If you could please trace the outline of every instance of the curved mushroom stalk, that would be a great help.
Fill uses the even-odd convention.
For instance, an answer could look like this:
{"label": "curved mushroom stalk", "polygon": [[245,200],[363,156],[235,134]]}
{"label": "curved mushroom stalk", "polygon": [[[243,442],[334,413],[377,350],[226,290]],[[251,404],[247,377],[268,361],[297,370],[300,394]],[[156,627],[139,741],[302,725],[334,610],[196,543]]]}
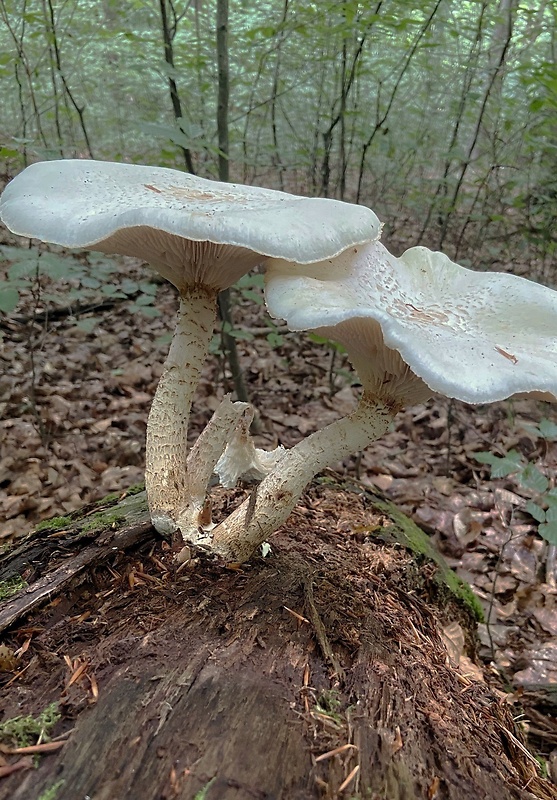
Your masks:
{"label": "curved mushroom stalk", "polygon": [[401,406],[378,399],[365,391],[355,411],[311,435],[286,452],[249,498],[245,501],[225,520],[213,529],[211,549],[228,562],[245,562],[271,534],[285,522],[308,484],[316,474],[331,464],[363,448],[386,432]]}
{"label": "curved mushroom stalk", "polygon": [[376,241],[320,263],[306,266],[278,260],[266,262],[266,301],[272,316],[286,319],[290,330],[313,330],[344,345],[365,389],[357,411],[307,438],[287,452],[248,500],[213,531],[213,549],[228,560],[243,561],[286,519],[306,486],[317,472],[335,461],[362,448],[385,432],[398,410],[408,403],[421,402],[436,392],[469,402],[492,402],[523,392],[557,400],[557,293],[515,276],[472,272],[452,263],[442,254],[415,247],[398,260]]}
{"label": "curved mushroom stalk", "polygon": [[180,531],[185,542],[195,545],[204,546],[210,545],[207,532],[213,527],[210,516],[210,507],[207,502],[207,492],[211,476],[226,446],[230,433],[246,415],[253,419],[253,409],[249,404],[242,402],[232,402],[227,394],[223,399],[205,428],[197,439],[186,460],[187,489],[181,500],[181,506],[176,516],[176,524]]}

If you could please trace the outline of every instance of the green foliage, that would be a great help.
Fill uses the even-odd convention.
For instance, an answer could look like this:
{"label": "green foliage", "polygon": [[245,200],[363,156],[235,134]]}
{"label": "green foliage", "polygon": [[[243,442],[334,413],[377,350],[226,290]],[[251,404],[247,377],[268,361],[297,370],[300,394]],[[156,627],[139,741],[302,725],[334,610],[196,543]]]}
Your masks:
{"label": "green foliage", "polygon": [[307,335],[310,341],[322,345],[326,345],[329,349],[338,353],[343,354],[347,352],[343,345],[327,338],[311,332],[310,331]]}
{"label": "green foliage", "polygon": [[59,791],[63,786],[65,782],[63,779],[59,780],[41,794],[38,800],[56,800]]}
{"label": "green foliage", "polygon": [[[523,455],[513,449],[502,457],[496,456],[488,451],[477,452],[473,456],[478,462],[490,466],[491,478],[498,478],[512,476],[518,485],[534,496],[525,502],[525,510],[537,521],[539,534],[551,544],[557,545],[557,487],[550,488],[550,483],[546,475],[533,463],[525,459]],[[537,438],[553,441],[557,440],[557,425],[546,418],[537,425],[527,427]]]}
{"label": "green foliage", "polygon": [[[113,259],[94,253],[88,253],[80,258],[48,251],[33,247],[27,249],[3,245],[0,249],[0,267],[7,263],[6,278],[0,280],[0,311],[8,315],[16,309],[21,299],[21,293],[39,287],[41,301],[54,305],[85,304],[100,302],[104,299],[120,299],[128,301],[124,304],[128,311],[150,317],[160,316],[160,312],[154,306],[156,299],[157,285],[149,280],[135,281],[121,276],[121,266]],[[98,323],[98,318],[88,318],[76,321],[76,326],[89,333]],[[44,278],[49,279],[47,289],[43,288]]]}
{"label": "green foliage", "polygon": [[4,600],[8,599],[16,594],[27,585],[25,581],[18,574],[0,582],[0,602]]}
{"label": "green foliage", "polygon": [[46,708],[35,718],[31,716],[21,716],[6,720],[0,724],[0,741],[12,746],[22,747],[31,745],[39,739],[43,742],[50,741],[50,733],[60,718],[58,703],[54,702]]}
{"label": "green foliage", "polygon": [[81,532],[86,533],[92,531],[99,530],[103,528],[115,528],[122,524],[125,520],[125,516],[117,512],[105,511],[107,512],[97,512],[89,517],[87,521],[81,526]]}
{"label": "green foliage", "polygon": [[216,780],[216,776],[215,778],[210,779],[206,785],[195,794],[194,800],[206,800],[207,794],[209,790]]}
{"label": "green foliage", "polygon": [[65,516],[59,516],[44,520],[37,524],[34,531],[39,532],[43,530],[57,530],[65,528],[72,524],[72,520],[71,517]]}
{"label": "green foliage", "polygon": [[[557,105],[557,68],[554,57],[555,13],[551,3],[444,3],[397,0],[372,6],[355,0],[285,3],[239,1],[230,7],[230,66],[231,80],[230,161],[233,179],[316,195],[359,197],[398,227],[416,226],[426,244],[436,245],[445,228],[468,249],[501,255],[506,249],[522,256],[551,255],[556,246],[552,223],[557,205],[554,118]],[[178,9],[172,32],[174,65],[165,61],[158,4],[131,0],[95,4],[82,0],[57,5],[54,24],[40,0],[28,0],[23,14],[21,4],[3,1],[0,7],[0,101],[5,122],[0,140],[0,164],[9,175],[37,158],[92,157],[184,167],[182,147],[191,151],[196,173],[216,177],[218,155],[214,132],[214,113],[217,103],[214,3],[192,3]],[[183,110],[176,120],[168,80],[175,82]],[[1,309],[13,308],[16,287],[0,292]]]}

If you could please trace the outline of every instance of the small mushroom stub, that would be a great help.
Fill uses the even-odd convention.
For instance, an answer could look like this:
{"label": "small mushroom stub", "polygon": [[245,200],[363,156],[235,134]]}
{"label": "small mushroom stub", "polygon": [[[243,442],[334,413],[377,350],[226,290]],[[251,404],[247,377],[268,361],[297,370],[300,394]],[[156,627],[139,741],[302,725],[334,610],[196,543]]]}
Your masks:
{"label": "small mushroom stub", "polygon": [[420,247],[413,247],[396,259],[379,241],[353,248],[334,259],[302,267],[277,260],[269,261],[266,274],[266,301],[272,316],[285,319],[292,330],[313,330],[344,345],[365,387],[380,396],[414,403],[435,392],[470,403],[494,402],[521,393],[545,394],[548,399],[557,399],[557,291],[510,274],[471,271],[450,261],[446,255]]}
{"label": "small mushroom stub", "polygon": [[239,480],[251,482],[259,482],[275,468],[286,452],[282,445],[269,452],[255,447],[250,435],[249,429],[253,416],[253,411],[249,414],[245,414],[239,421],[234,432],[230,438],[223,453],[217,462],[214,471],[219,477],[220,484],[226,488],[233,488]]}

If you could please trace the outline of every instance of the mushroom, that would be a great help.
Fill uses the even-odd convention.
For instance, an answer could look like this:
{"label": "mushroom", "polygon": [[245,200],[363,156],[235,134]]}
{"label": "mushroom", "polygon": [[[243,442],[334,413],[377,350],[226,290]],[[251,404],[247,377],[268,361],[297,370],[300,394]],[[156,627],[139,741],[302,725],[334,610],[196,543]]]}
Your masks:
{"label": "mushroom", "polygon": [[273,470],[286,451],[283,446],[278,446],[274,450],[268,451],[256,448],[250,435],[250,427],[253,417],[253,410],[251,406],[240,418],[233,433],[229,439],[223,452],[215,465],[214,472],[218,475],[220,484],[226,488],[233,488],[239,480],[254,482],[260,481]]}
{"label": "mushroom", "polygon": [[[146,486],[153,523],[159,532],[169,533],[179,528],[181,515],[187,514],[186,530],[190,531],[189,498],[194,494],[198,499],[203,487],[186,464],[188,419],[191,403],[208,350],[216,316],[216,295],[269,256],[305,263],[335,256],[347,247],[377,237],[380,224],[371,209],[327,199],[311,199],[262,188],[220,183],[164,168],[84,160],[63,160],[37,163],[24,170],[7,187],[0,201],[0,218],[13,233],[68,247],[141,257],[180,291],[180,308],[175,332],[148,418],[146,456]],[[244,409],[227,407],[225,416],[237,420]]]}
{"label": "mushroom", "polygon": [[321,469],[364,447],[387,430],[396,413],[405,405],[421,402],[436,393],[471,403],[486,403],[524,394],[557,402],[557,292],[510,274],[473,272],[450,261],[446,255],[420,247],[412,248],[397,259],[380,243],[374,242],[347,251],[335,258],[305,267],[272,259],[266,266],[266,301],[272,316],[285,319],[291,330],[314,330],[320,335],[343,344],[364,388],[356,411],[302,440],[285,454],[249,499],[212,531],[213,549],[231,561],[244,561],[276,529],[284,523],[307,484]]}

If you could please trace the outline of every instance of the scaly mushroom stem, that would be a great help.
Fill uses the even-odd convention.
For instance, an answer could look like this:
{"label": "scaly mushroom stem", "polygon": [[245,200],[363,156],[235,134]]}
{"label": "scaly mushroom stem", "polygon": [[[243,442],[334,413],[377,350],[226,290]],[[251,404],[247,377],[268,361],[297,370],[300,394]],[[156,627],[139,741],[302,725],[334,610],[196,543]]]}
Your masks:
{"label": "scaly mushroom stem", "polygon": [[329,465],[361,449],[385,433],[401,406],[375,397],[364,392],[354,412],[311,435],[286,452],[275,468],[234,512],[214,529],[211,549],[227,561],[241,563],[249,559],[258,546],[286,521],[307,485],[317,473]]}
{"label": "scaly mushroom stem", "polygon": [[191,449],[186,461],[186,468],[188,477],[186,494],[182,499],[182,505],[176,517],[176,522],[185,542],[195,545],[203,545],[209,536],[202,528],[210,529],[210,518],[206,522],[202,522],[209,482],[214,469],[226,446],[228,440],[242,416],[248,411],[253,418],[253,409],[248,403],[231,401],[227,394],[223,399],[206,426]]}
{"label": "scaly mushroom stem", "polygon": [[216,293],[204,288],[192,288],[187,292],[182,293],[177,323],[171,345],[148,417],[146,451],[146,488],[153,525],[160,533],[167,534],[177,530],[176,519],[188,492],[188,480],[186,462],[188,421],[192,401],[208,351],[216,318]]}

